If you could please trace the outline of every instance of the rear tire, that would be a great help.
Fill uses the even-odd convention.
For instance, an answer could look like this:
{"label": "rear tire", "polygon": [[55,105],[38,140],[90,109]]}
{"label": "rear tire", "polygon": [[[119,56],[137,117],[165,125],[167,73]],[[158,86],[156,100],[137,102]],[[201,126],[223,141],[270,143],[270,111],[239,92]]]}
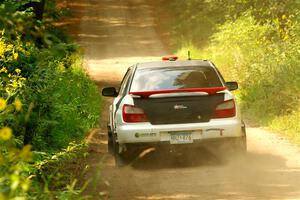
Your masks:
{"label": "rear tire", "polygon": [[131,164],[134,163],[134,162],[138,155],[136,150],[135,152],[134,149],[130,148],[123,152],[119,153],[119,144],[116,144],[116,146],[114,150],[114,154],[115,162],[117,167],[123,167]]}
{"label": "rear tire", "polygon": [[240,154],[245,155],[247,154],[247,141],[246,130],[246,126],[243,120],[242,123],[242,128],[243,136],[237,140],[237,151],[241,152],[240,153]]}
{"label": "rear tire", "polygon": [[108,140],[107,138],[108,144],[108,153],[112,155],[114,155],[114,148],[112,135],[109,133],[108,134]]}
{"label": "rear tire", "polygon": [[113,136],[111,128],[108,124],[107,127],[108,132],[107,136],[108,148],[107,146],[108,150],[108,154],[109,152],[112,156],[114,153],[114,147]]}
{"label": "rear tire", "polygon": [[126,161],[123,156],[122,153],[119,153],[119,144],[115,142],[114,144],[113,155],[115,160],[115,164],[117,167],[121,167],[126,165]]}
{"label": "rear tire", "polygon": [[237,154],[241,156],[245,156],[247,153],[247,145],[246,136],[236,139],[235,143],[234,144],[234,150]]}
{"label": "rear tire", "polygon": [[131,163],[134,159],[134,157],[132,153],[127,151],[125,152],[120,153],[117,151],[114,152],[115,163],[117,167],[123,167],[128,165],[131,164]]}
{"label": "rear tire", "polygon": [[221,158],[221,162],[227,163],[237,158],[242,158],[246,156],[247,152],[247,149],[246,136],[242,137],[235,138],[228,142],[223,144],[219,149]]}
{"label": "rear tire", "polygon": [[127,165],[128,165],[128,161],[126,159],[123,154],[117,153],[115,153],[114,155],[115,161],[116,168],[117,167],[123,167]]}
{"label": "rear tire", "polygon": [[121,152],[120,154],[119,143],[117,143],[114,139],[113,141],[113,154],[115,161],[116,166],[119,167],[123,167],[129,164],[130,164],[130,163],[133,159],[133,154],[129,151],[128,150],[124,152]]}

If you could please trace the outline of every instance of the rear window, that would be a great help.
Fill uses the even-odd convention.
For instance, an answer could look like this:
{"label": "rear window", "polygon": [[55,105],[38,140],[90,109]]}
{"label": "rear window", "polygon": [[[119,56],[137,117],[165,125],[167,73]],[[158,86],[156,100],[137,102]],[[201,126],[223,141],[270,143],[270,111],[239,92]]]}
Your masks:
{"label": "rear window", "polygon": [[130,91],[133,92],[145,91],[162,90],[182,89],[191,88],[204,88],[219,87],[223,87],[223,86],[216,72],[212,67],[202,66],[175,67],[171,67],[153,68],[138,68],[133,79]]}

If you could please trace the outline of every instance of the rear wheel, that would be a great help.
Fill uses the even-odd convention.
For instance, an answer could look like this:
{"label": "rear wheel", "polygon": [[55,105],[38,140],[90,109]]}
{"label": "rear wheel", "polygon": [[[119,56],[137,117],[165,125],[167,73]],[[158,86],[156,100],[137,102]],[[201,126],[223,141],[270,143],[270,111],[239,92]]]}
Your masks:
{"label": "rear wheel", "polygon": [[126,159],[125,159],[123,154],[119,152],[119,145],[118,143],[114,141],[113,144],[113,155],[115,160],[115,164],[117,167],[121,167],[126,165],[127,164]]}
{"label": "rear wheel", "polygon": [[109,133],[108,136],[108,152],[113,155],[114,153],[114,148],[112,135]]}
{"label": "rear wheel", "polygon": [[108,144],[108,152],[113,155],[114,154],[114,150],[113,137],[112,132],[110,126],[107,126],[108,132],[107,140]]}
{"label": "rear wheel", "polygon": [[247,143],[246,130],[246,126],[243,120],[242,122],[242,131],[244,135],[242,136],[244,137],[239,138],[239,139],[237,143],[237,147],[241,154],[242,153],[244,156],[247,152]]}
{"label": "rear wheel", "polygon": [[221,161],[226,163],[226,162],[230,161],[235,158],[241,158],[245,156],[247,152],[246,136],[242,137],[235,138],[227,142],[220,146],[219,151],[220,151]]}
{"label": "rear wheel", "polygon": [[116,153],[114,154],[115,162],[116,166],[119,167],[123,167],[127,165],[128,165],[128,161],[124,155],[122,154],[124,153]]}
{"label": "rear wheel", "polygon": [[120,152],[120,146],[114,139],[113,148],[113,155],[115,159],[115,163],[117,167],[122,167],[128,165],[134,160],[135,156],[134,152],[131,151],[131,149],[127,149],[126,151],[122,152]]}
{"label": "rear wheel", "polygon": [[115,150],[114,153],[115,162],[117,167],[121,167],[131,164],[134,160],[135,156],[134,156],[135,154],[129,151],[119,153],[119,151],[117,150]]}
{"label": "rear wheel", "polygon": [[247,145],[246,136],[242,136],[244,137],[238,138],[234,141],[233,148],[235,149],[233,149],[236,154],[237,152],[237,155],[244,156],[247,152]]}

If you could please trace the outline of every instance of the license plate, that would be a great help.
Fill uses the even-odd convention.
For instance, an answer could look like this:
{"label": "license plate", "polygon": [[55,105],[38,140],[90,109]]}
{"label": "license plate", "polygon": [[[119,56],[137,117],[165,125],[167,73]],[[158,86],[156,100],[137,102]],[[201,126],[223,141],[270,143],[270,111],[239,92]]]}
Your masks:
{"label": "license plate", "polygon": [[180,144],[193,143],[192,134],[191,132],[169,132],[170,134],[170,143],[173,144]]}

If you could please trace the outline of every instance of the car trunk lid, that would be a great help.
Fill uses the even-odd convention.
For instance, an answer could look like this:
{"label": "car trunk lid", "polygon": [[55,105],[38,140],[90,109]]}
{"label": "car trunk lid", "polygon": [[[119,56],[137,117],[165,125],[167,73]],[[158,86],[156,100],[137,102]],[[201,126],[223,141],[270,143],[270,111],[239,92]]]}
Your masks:
{"label": "car trunk lid", "polygon": [[132,92],[131,95],[133,95],[134,105],[144,110],[145,113],[150,123],[154,125],[165,124],[195,123],[208,122],[213,116],[215,108],[219,103],[224,101],[224,93],[219,91],[225,90],[227,88],[222,87],[218,88],[205,88],[177,90],[172,91],[170,90],[160,91],[136,92]]}

